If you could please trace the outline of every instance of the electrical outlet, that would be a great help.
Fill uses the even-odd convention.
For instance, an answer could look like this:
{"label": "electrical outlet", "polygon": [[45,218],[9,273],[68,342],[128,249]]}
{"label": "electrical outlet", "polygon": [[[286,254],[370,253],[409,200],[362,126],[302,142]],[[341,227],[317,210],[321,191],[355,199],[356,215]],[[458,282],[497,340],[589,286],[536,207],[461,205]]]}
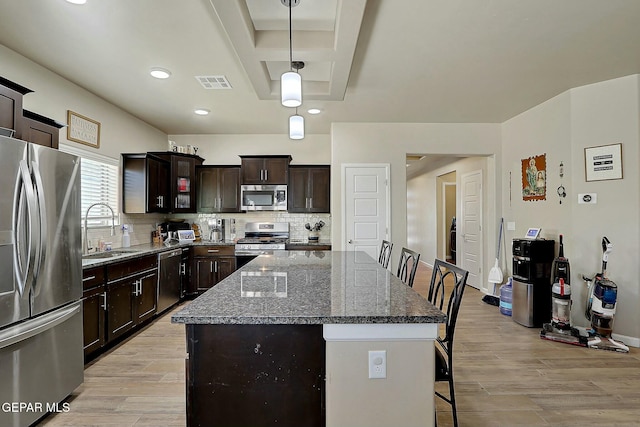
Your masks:
{"label": "electrical outlet", "polygon": [[368,356],[369,378],[372,379],[382,379],[386,378],[386,367],[387,365],[386,350],[380,350],[376,351],[369,351]]}
{"label": "electrical outlet", "polygon": [[507,222],[507,231],[515,231],[516,229],[516,224],[517,223],[509,221],[511,222]]}

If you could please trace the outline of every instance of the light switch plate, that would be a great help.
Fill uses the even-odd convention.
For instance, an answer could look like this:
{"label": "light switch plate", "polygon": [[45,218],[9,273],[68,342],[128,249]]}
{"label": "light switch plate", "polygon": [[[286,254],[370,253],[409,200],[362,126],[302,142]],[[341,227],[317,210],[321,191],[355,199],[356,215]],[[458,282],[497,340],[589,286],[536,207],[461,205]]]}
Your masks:
{"label": "light switch plate", "polygon": [[507,222],[507,231],[515,231],[516,229],[516,223],[512,221],[511,222]]}
{"label": "light switch plate", "polygon": [[597,204],[597,193],[581,193],[579,194],[578,195],[578,204]]}

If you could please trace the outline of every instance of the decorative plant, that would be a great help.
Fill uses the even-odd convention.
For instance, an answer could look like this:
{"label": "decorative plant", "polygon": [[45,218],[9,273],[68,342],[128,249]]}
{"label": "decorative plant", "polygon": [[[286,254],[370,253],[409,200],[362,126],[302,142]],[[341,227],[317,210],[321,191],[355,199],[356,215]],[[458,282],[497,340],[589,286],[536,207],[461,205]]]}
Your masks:
{"label": "decorative plant", "polygon": [[310,231],[319,231],[323,228],[325,224],[324,221],[320,220],[313,225],[313,227],[308,223],[305,224],[305,228]]}

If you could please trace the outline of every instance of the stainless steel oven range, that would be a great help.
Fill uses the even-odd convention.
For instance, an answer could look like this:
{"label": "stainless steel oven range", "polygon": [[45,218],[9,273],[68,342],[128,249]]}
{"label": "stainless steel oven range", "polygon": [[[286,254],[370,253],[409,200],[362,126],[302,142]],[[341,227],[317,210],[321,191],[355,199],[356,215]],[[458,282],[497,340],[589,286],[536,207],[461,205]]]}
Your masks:
{"label": "stainless steel oven range", "polygon": [[290,230],[289,223],[283,222],[250,222],[245,224],[245,237],[237,241],[235,245],[235,254],[237,262],[237,267],[240,268],[258,255],[271,254],[276,250],[284,250],[290,235]]}

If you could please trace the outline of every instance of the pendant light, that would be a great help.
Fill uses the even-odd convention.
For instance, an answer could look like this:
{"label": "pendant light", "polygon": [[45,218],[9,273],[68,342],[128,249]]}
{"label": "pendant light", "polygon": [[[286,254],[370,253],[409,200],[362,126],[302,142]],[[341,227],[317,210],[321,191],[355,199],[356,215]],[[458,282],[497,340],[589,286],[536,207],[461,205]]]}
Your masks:
{"label": "pendant light", "polygon": [[281,79],[281,102],[284,107],[299,107],[302,103],[302,87],[301,76],[297,71],[305,66],[303,62],[294,62],[292,58],[292,15],[291,11],[292,7],[299,4],[299,0],[281,0],[284,6],[288,6],[289,12],[289,48],[290,70],[282,74]]}
{"label": "pendant light", "polygon": [[296,114],[289,117],[289,135],[290,139],[299,140],[304,138],[304,116],[298,115],[296,107]]}

